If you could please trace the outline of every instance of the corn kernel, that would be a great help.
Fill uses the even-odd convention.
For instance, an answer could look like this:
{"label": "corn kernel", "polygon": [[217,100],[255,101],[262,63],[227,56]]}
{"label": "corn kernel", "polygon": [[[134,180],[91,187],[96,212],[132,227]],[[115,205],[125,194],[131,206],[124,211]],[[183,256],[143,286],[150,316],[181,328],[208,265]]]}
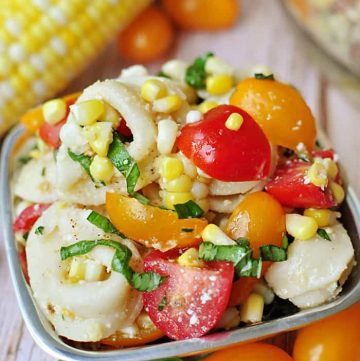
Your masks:
{"label": "corn kernel", "polygon": [[197,249],[195,248],[191,248],[187,250],[179,257],[178,257],[177,261],[179,265],[187,267],[201,267],[199,268],[205,267],[205,263],[201,260],[199,258],[199,253]]}
{"label": "corn kernel", "polygon": [[150,330],[154,328],[155,326],[147,312],[142,311],[139,315],[136,320],[136,323],[139,328],[143,330]]}
{"label": "corn kernel", "polygon": [[203,114],[216,107],[219,104],[215,101],[203,101],[198,107],[199,111],[203,113]]}
{"label": "corn kernel", "polygon": [[335,199],[337,203],[338,204],[342,203],[345,197],[345,192],[342,186],[334,182],[331,182],[330,184],[330,188]]}
{"label": "corn kernel", "polygon": [[217,225],[213,224],[208,224],[203,230],[201,234],[202,238],[204,242],[210,242],[216,245],[233,245],[237,243],[234,241],[223,232]]}
{"label": "corn kernel", "polygon": [[262,296],[256,293],[251,293],[250,295],[242,305],[241,308],[240,317],[242,322],[249,323],[254,323],[261,322],[263,316],[264,304],[264,300]]}
{"label": "corn kernel", "polygon": [[182,174],[182,175],[165,183],[166,190],[170,192],[188,192],[191,190],[192,186],[192,181],[190,177],[186,175]]}
{"label": "corn kernel", "polygon": [[184,169],[183,164],[179,159],[170,157],[165,157],[162,161],[161,166],[161,170],[160,170],[163,177],[168,181],[174,179],[178,177],[183,173]]}
{"label": "corn kernel", "polygon": [[84,280],[85,272],[85,265],[83,261],[75,257],[72,260],[70,267],[70,269],[68,274],[68,278],[70,281],[75,283],[81,280]]}
{"label": "corn kernel", "polygon": [[109,146],[112,142],[113,138],[112,131],[112,122],[99,122],[92,125],[87,125],[82,129],[82,133],[84,137],[88,142],[92,150],[99,155],[103,157],[107,156]]}
{"label": "corn kernel", "polygon": [[1,54],[0,59],[0,77],[7,77],[10,73],[14,65],[14,63],[8,58],[3,54]]}
{"label": "corn kernel", "polygon": [[223,74],[227,74],[231,76],[233,74],[234,70],[231,65],[230,65],[226,63],[221,59],[215,56],[213,56],[208,58],[205,64],[205,69],[206,73],[218,75]]}
{"label": "corn kernel", "polygon": [[267,283],[262,280],[259,280],[255,285],[253,289],[254,292],[262,296],[265,304],[270,304],[274,301],[275,295],[271,288],[267,285]]}
{"label": "corn kernel", "polygon": [[203,213],[207,213],[209,211],[210,207],[210,203],[209,199],[205,198],[201,199],[197,199],[196,202],[199,207],[205,212]]}
{"label": "corn kernel", "polygon": [[336,163],[331,159],[329,158],[325,158],[324,160],[323,158],[323,163],[327,171],[327,174],[330,179],[335,179],[338,173],[338,167]]}
{"label": "corn kernel", "polygon": [[334,213],[327,209],[321,209],[309,208],[304,211],[304,216],[306,216],[311,217],[315,219],[319,227],[327,227],[333,218],[331,214]]}
{"label": "corn kernel", "polygon": [[314,237],[316,233],[318,228],[318,224],[314,218],[297,214],[286,214],[286,228],[288,233],[296,239],[302,240],[306,240]]}
{"label": "corn kernel", "polygon": [[106,273],[105,268],[106,267],[101,264],[93,261],[89,261],[85,263],[85,271],[84,280],[92,282],[104,280]]}
{"label": "corn kernel", "polygon": [[120,115],[113,107],[106,103],[103,105],[105,106],[105,110],[103,114],[101,115],[100,116],[98,120],[101,121],[111,122],[113,124],[113,128],[116,129],[118,128],[122,119]]}
{"label": "corn kernel", "polygon": [[103,114],[105,110],[104,104],[101,100],[93,99],[95,100],[90,100],[77,103],[70,107],[76,121],[80,125],[90,125],[95,123]]}
{"label": "corn kernel", "polygon": [[198,181],[194,181],[192,185],[191,191],[195,199],[200,199],[205,198],[207,197],[209,193],[209,189],[207,185],[202,182]]}
{"label": "corn kernel", "polygon": [[167,89],[165,84],[161,81],[157,79],[148,79],[142,84],[141,89],[141,95],[143,99],[149,102],[152,102],[157,99],[165,97],[167,94]]}
{"label": "corn kernel", "polygon": [[232,85],[232,77],[226,74],[222,74],[224,75],[214,75],[207,77],[206,82],[206,89],[209,94],[214,95],[219,95],[223,94],[227,92],[231,89]]}
{"label": "corn kernel", "polygon": [[181,107],[182,103],[182,101],[178,94],[174,94],[172,95],[166,96],[162,98],[158,99],[153,102],[153,109],[155,112],[166,113],[171,113],[177,110]]}
{"label": "corn kernel", "polygon": [[184,170],[183,170],[186,175],[193,179],[196,178],[197,174],[197,169],[195,165],[187,158],[180,152],[179,154],[179,158],[181,161],[183,165]]}
{"label": "corn kernel", "polygon": [[62,120],[66,115],[67,111],[67,107],[66,102],[62,99],[55,99],[48,101],[43,104],[42,109],[43,115],[46,122],[53,125],[56,124]]}
{"label": "corn kernel", "polygon": [[231,113],[233,114],[230,114],[225,123],[225,127],[229,129],[230,130],[236,131],[240,129],[242,125],[244,120],[242,116],[240,114],[236,113]]}
{"label": "corn kernel", "polygon": [[193,200],[192,194],[189,192],[170,192],[166,191],[165,193],[164,191],[164,196],[163,203],[164,201],[164,206],[169,209],[174,209],[174,205],[178,204],[182,204],[187,202],[191,200]]}
{"label": "corn kernel", "polygon": [[109,158],[96,155],[93,160],[90,166],[90,172],[93,178],[98,181],[108,183],[111,179],[114,173],[114,169],[113,165],[109,159]]}
{"label": "corn kernel", "polygon": [[25,62],[24,62],[19,66],[19,71],[20,75],[24,77],[26,80],[31,81],[37,78],[39,74],[37,70],[29,63]]}
{"label": "corn kernel", "polygon": [[178,126],[176,122],[170,119],[163,119],[158,122],[158,131],[157,144],[157,148],[160,154],[170,154],[174,146],[177,136],[178,130]]}
{"label": "corn kernel", "polygon": [[309,179],[310,183],[311,183],[318,187],[326,187],[328,180],[327,175],[327,171],[324,165],[321,160],[315,160],[315,161],[310,167],[307,172],[307,176],[306,174],[307,179]]}

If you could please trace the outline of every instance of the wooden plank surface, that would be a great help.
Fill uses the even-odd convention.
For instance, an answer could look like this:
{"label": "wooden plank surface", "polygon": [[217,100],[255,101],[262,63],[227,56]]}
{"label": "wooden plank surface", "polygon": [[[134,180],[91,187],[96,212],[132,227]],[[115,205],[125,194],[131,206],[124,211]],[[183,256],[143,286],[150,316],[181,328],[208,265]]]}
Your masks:
{"label": "wooden plank surface", "polygon": [[[347,170],[350,181],[356,192],[360,195],[360,143],[358,139],[360,119],[360,109],[354,105],[346,94],[330,83],[321,73],[319,67],[299,44],[298,34],[282,10],[279,2],[272,0],[243,0],[242,16],[237,26],[225,32],[214,33],[186,32],[179,34],[176,46],[169,56],[190,60],[202,52],[212,50],[237,67],[242,67],[257,64],[266,64],[273,68],[277,77],[291,82],[300,90],[316,116],[325,127],[336,150],[343,164]],[[0,242],[0,361],[48,361],[53,360],[36,346],[24,325],[19,312],[10,280],[2,242]],[[120,60],[114,46],[110,45],[103,54],[70,85],[65,92],[80,89],[96,80],[116,76],[126,64]],[[292,336],[281,336],[275,341],[283,345],[291,343]],[[153,71],[158,69],[160,62],[150,66]]]}

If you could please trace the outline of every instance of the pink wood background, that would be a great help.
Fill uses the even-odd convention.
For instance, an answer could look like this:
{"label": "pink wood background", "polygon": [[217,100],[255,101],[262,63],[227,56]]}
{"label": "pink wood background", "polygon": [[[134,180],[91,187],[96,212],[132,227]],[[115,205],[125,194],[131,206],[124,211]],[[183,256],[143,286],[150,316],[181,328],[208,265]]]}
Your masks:
{"label": "pink wood background", "polygon": [[[274,0],[243,0],[242,16],[236,27],[226,31],[216,33],[196,32],[181,32],[170,56],[191,60],[197,55],[209,50],[213,51],[237,67],[259,64],[266,64],[273,68],[276,77],[292,83],[301,91],[320,123],[325,129],[347,172],[352,186],[360,196],[360,144],[359,140],[360,120],[360,105],[353,102],[350,97],[360,99],[360,92],[351,95],[330,82],[327,76],[339,76],[332,67],[319,62],[316,53],[309,52],[307,45],[302,41],[284,12],[279,2]],[[47,361],[54,360],[35,345],[24,324],[17,306],[8,271],[2,242],[0,242],[0,361]],[[110,45],[69,87],[65,92],[80,89],[98,79],[116,76],[124,66],[129,65],[121,61],[114,46]],[[291,350],[292,335],[277,336],[275,342]],[[155,71],[159,69],[160,62],[149,67]],[[324,69],[324,74],[319,70]]]}

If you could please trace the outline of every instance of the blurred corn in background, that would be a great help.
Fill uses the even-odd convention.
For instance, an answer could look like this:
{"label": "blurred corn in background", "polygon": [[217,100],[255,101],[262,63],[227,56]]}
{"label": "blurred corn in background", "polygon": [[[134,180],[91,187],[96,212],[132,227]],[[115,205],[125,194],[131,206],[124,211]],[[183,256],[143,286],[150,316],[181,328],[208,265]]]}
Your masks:
{"label": "blurred corn in background", "polygon": [[73,77],[77,74],[92,60],[115,34],[124,27],[152,0],[4,0],[0,4],[0,136],[16,121],[19,116],[31,107],[47,98],[51,97],[64,88]]}

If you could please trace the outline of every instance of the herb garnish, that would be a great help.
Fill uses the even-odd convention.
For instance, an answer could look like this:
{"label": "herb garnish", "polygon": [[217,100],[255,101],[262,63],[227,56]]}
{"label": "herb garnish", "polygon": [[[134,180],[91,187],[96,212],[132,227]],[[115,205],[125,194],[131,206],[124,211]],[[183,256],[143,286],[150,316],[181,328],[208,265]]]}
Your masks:
{"label": "herb garnish", "polygon": [[41,176],[44,177],[46,174],[46,167],[43,167],[41,172]]}
{"label": "herb garnish", "polygon": [[184,232],[189,233],[193,232],[194,229],[192,228],[182,228],[181,231]]}
{"label": "herb garnish", "polygon": [[97,246],[106,246],[115,249],[115,251],[111,265],[111,269],[116,272],[123,274],[131,286],[138,291],[147,292],[153,291],[161,285],[165,281],[166,277],[154,272],[148,272],[140,273],[133,270],[129,264],[132,254],[131,250],[126,246],[114,240],[101,239],[97,240],[84,240],[60,249],[61,260],[66,260],[67,258],[82,255],[88,253]]}
{"label": "herb garnish", "polygon": [[169,79],[170,79],[172,78],[161,70],[157,73],[157,76],[162,77]]}
{"label": "herb garnish", "polygon": [[87,218],[88,221],[97,227],[101,229],[106,233],[110,233],[115,234],[121,237],[122,238],[126,238],[122,233],[117,230],[115,226],[111,223],[111,221],[104,216],[94,211],[92,211]]}
{"label": "herb garnish", "polygon": [[255,73],[254,76],[256,79],[265,80],[275,80],[274,75],[272,74],[266,75],[262,73]]}
{"label": "herb garnish", "polygon": [[19,157],[18,160],[20,163],[24,165],[28,163],[31,159],[31,157],[29,156],[21,156],[23,157]]}
{"label": "herb garnish", "polygon": [[260,254],[263,261],[266,261],[279,262],[287,260],[287,252],[284,248],[273,245],[264,245],[260,247]]}
{"label": "herb garnish", "polygon": [[320,228],[317,230],[317,234],[321,237],[328,241],[331,241],[331,239],[329,235],[325,229]]}
{"label": "herb garnish", "polygon": [[35,234],[38,235],[42,235],[44,230],[44,226],[40,226],[35,229]]}
{"label": "herb garnish", "polygon": [[77,154],[68,149],[68,154],[72,160],[79,163],[92,180],[93,182],[94,180],[90,172],[90,167],[92,160],[92,158],[91,157],[84,154]]}
{"label": "herb garnish", "polygon": [[161,311],[164,309],[167,304],[167,300],[166,296],[164,296],[158,306],[158,310]]}
{"label": "herb garnish", "polygon": [[23,234],[23,238],[25,242],[27,241],[29,234],[29,232],[27,232]]}
{"label": "herb garnish", "polygon": [[199,206],[194,202],[194,201],[190,200],[188,202],[181,204],[175,204],[174,207],[179,219],[192,218],[200,218],[202,217],[204,213],[203,209]]}
{"label": "herb garnish", "polygon": [[187,84],[196,89],[204,89],[206,86],[205,82],[206,78],[205,65],[208,58],[214,56],[214,54],[210,52],[207,53],[195,59],[195,61],[186,69],[185,80]]}
{"label": "herb garnish", "polygon": [[127,186],[127,190],[130,195],[134,195],[135,191],[135,187],[137,182],[140,175],[139,167],[133,158],[129,154],[119,134],[115,132],[113,136],[113,141],[110,145],[108,153],[108,157],[116,168],[122,173],[126,180]]}

